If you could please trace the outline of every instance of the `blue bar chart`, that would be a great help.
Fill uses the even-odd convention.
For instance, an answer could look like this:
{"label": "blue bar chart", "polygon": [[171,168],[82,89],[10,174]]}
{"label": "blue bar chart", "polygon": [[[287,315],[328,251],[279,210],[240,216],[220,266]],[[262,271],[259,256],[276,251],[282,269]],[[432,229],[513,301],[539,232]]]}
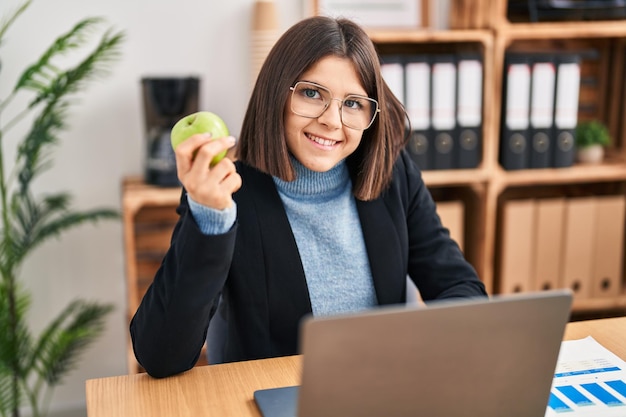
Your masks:
{"label": "blue bar chart", "polygon": [[559,416],[620,417],[626,416],[626,363],[618,357],[598,343],[592,337],[584,339],[563,342],[556,369],[545,417]]}

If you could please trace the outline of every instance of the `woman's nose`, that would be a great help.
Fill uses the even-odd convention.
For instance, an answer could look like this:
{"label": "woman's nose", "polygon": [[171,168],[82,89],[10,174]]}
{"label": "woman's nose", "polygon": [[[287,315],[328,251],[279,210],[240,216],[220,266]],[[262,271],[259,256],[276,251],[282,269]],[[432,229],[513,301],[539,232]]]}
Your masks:
{"label": "woman's nose", "polygon": [[[341,111],[342,101],[332,97],[331,102],[323,113],[318,117],[318,121],[323,124],[331,128],[340,128],[342,125],[341,115]],[[337,101],[337,107],[333,106],[333,101]]]}

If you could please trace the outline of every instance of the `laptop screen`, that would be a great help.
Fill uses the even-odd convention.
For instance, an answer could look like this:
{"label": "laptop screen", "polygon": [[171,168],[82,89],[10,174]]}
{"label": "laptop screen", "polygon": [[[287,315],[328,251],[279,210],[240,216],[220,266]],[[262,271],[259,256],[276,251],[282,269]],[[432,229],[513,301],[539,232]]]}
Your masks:
{"label": "laptop screen", "polygon": [[[291,408],[296,408],[298,417],[328,416],[412,416],[419,415],[451,417],[473,415],[484,417],[544,416],[563,333],[569,318],[572,296],[568,289],[479,299],[438,302],[427,307],[385,307],[361,313],[329,317],[304,319],[301,328],[301,351],[303,355],[302,382],[298,389],[290,388]],[[290,400],[282,398],[283,407]]]}

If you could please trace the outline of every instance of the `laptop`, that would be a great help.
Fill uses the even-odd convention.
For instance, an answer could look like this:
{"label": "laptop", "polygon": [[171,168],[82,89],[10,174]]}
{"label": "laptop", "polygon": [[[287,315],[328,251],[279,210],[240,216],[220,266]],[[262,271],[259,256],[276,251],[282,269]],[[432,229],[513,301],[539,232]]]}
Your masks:
{"label": "laptop", "polygon": [[299,386],[259,390],[254,393],[255,402],[264,417],[331,417],[406,416],[451,417],[470,416],[493,417],[541,417],[545,414],[562,338],[570,315],[572,293],[568,290],[552,290],[541,292],[494,296],[489,299],[469,299],[432,303],[428,306],[405,306],[383,307],[359,313],[317,318],[306,317],[301,324],[302,379]]}

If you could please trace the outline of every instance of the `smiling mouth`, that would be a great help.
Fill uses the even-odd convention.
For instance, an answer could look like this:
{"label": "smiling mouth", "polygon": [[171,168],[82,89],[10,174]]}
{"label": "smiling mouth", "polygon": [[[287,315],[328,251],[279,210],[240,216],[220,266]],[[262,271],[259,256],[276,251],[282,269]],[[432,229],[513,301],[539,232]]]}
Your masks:
{"label": "smiling mouth", "polygon": [[329,146],[327,147],[333,146],[338,143],[337,141],[326,139],[307,133],[306,135],[308,139],[309,139],[314,142],[323,146]]}

